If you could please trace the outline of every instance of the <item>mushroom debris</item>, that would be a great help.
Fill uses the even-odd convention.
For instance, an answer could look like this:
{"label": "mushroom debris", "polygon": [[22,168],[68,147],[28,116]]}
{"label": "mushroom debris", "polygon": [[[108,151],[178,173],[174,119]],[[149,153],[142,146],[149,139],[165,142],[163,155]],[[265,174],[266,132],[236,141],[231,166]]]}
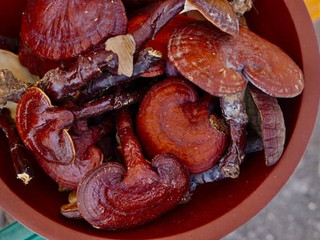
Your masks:
{"label": "mushroom debris", "polygon": [[[96,228],[110,230],[134,227],[157,218],[180,203],[187,202],[193,190],[200,184],[239,176],[241,164],[249,152],[264,150],[266,166],[271,166],[281,158],[285,142],[285,123],[283,114],[276,98],[298,97],[304,87],[303,73],[294,61],[278,47],[260,37],[243,26],[243,14],[252,7],[252,1],[234,0],[185,0],[145,1],[95,0],[84,3],[78,0],[57,1],[49,0],[29,1],[22,19],[21,38],[8,41],[4,46],[19,42],[19,60],[32,72],[39,76],[40,82],[16,60],[0,68],[0,101],[1,105],[0,126],[7,136],[11,150],[13,165],[18,176],[26,183],[34,176],[30,167],[33,158],[60,187],[71,191],[68,203],[61,207],[60,213],[69,218],[83,218]],[[15,126],[5,107],[6,102],[17,102]]]}

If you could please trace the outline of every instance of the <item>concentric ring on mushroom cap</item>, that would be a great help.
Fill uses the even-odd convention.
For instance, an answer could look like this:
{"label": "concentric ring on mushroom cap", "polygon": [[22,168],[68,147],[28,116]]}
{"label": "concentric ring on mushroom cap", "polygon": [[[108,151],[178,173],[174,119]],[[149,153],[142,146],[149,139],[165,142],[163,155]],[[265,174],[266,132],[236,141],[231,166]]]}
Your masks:
{"label": "concentric ring on mushroom cap", "polygon": [[170,39],[168,47],[168,57],[184,77],[191,81],[204,90],[215,96],[222,96],[239,92],[243,90],[246,85],[246,80],[250,81],[257,87],[264,92],[275,97],[293,97],[298,95],[302,92],[304,85],[303,75],[300,69],[289,56],[276,46],[243,27],[240,27],[239,35],[232,37],[220,31],[212,25],[204,22],[197,22],[197,23],[182,27],[176,29]]}
{"label": "concentric ring on mushroom cap", "polygon": [[56,60],[65,59],[76,56],[82,52],[112,36],[126,33],[127,19],[124,7],[120,0],[94,0],[90,1],[74,0],[36,0],[29,1],[22,19],[21,36],[22,40],[33,52],[42,57]]}

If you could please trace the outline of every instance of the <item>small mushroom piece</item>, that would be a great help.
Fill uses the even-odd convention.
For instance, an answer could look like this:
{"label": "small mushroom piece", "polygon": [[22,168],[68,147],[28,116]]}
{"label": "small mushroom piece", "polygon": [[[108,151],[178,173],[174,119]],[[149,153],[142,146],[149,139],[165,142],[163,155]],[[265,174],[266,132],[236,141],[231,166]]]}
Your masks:
{"label": "small mushroom piece", "polygon": [[16,118],[16,125],[21,138],[27,148],[29,149],[35,154],[36,158],[42,158],[50,162],[55,162],[63,164],[67,164],[71,162],[75,159],[75,149],[71,138],[67,130],[72,124],[74,120],[73,112],[52,106],[50,100],[43,91],[36,87],[32,87],[24,94],[17,105]]}
{"label": "small mushroom piece", "polygon": [[286,131],[284,119],[282,111],[278,103],[276,98],[270,96],[264,93],[255,87],[251,85],[249,85],[246,98],[247,111],[248,113],[250,126],[257,132],[262,140],[264,149],[266,166],[270,166],[278,162],[283,152],[284,148]]}
{"label": "small mushroom piece", "polygon": [[169,153],[178,157],[187,167],[191,173],[198,173],[210,169],[222,156],[228,145],[227,127],[224,124],[223,120],[213,114],[209,114],[209,106],[211,98],[198,99],[197,92],[192,84],[179,78],[170,78],[153,86],[146,94],[140,106],[136,124],[137,128],[137,133],[147,155],[151,158],[158,154]]}
{"label": "small mushroom piece", "polygon": [[205,18],[217,27],[222,31],[234,36],[239,33],[239,23],[238,18],[232,7],[228,1],[229,0],[186,0],[184,12],[192,10],[196,10],[200,12]]}
{"label": "small mushroom piece", "polygon": [[24,184],[28,184],[34,176],[33,169],[31,163],[33,159],[32,153],[28,151],[23,144],[17,131],[14,121],[11,117],[8,109],[5,108],[0,111],[0,127],[7,137],[10,149],[12,163],[16,173],[18,179],[22,180]]}
{"label": "small mushroom piece", "polygon": [[215,96],[223,96],[241,92],[245,89],[246,84],[248,80],[265,93],[275,97],[293,97],[298,95],[302,92],[304,85],[304,81],[302,72],[292,59],[279,48],[245,28],[240,26],[240,30],[237,36],[232,37],[220,31],[210,24],[203,22],[198,22],[189,25],[177,28],[170,39],[168,47],[168,56],[170,60],[184,77],[191,81],[204,90]]}
{"label": "small mushroom piece", "polygon": [[[82,54],[97,46],[110,37],[125,34],[127,27],[127,19],[124,7],[121,0],[94,0],[90,1],[72,0],[35,0],[30,2],[29,0],[22,18],[21,35],[22,48],[26,48],[26,51],[20,51],[20,56],[24,65],[32,67],[34,61],[40,63],[34,71],[41,76],[50,69],[43,69],[47,64],[40,64],[48,61],[56,64],[55,68],[74,60],[80,54]],[[31,54],[34,60],[27,58]]]}
{"label": "small mushroom piece", "polygon": [[219,166],[221,173],[224,177],[237,178],[240,173],[240,166],[244,159],[246,155],[246,128],[248,121],[248,117],[246,112],[245,99],[245,90],[241,92],[236,94],[230,95],[220,98],[220,104],[223,115],[229,127],[230,137],[230,144],[228,149],[225,155],[221,158],[219,162]]}
{"label": "small mushroom piece", "polygon": [[76,191],[73,191],[69,193],[68,198],[69,203],[65,204],[61,206],[60,211],[62,215],[68,218],[75,219],[82,219],[82,217],[80,213],[78,208],[77,203]]}
{"label": "small mushroom piece", "polygon": [[168,154],[159,155],[152,159],[151,164],[143,157],[141,147],[133,132],[131,117],[128,111],[118,110],[116,119],[117,129],[121,144],[125,167],[118,163],[114,162],[109,162],[101,165],[97,168],[87,173],[78,186],[77,192],[78,208],[83,218],[91,224],[94,228],[111,230],[128,228],[138,226],[154,219],[175,207],[189,191],[189,176],[187,170],[177,158]]}

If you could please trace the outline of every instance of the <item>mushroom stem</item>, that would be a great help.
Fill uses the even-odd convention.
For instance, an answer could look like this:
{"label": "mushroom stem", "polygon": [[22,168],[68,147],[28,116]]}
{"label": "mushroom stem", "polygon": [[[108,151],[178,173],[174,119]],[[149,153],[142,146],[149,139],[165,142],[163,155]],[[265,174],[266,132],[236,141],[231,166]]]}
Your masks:
{"label": "mushroom stem", "polygon": [[230,95],[220,98],[220,104],[223,115],[225,117],[226,121],[229,126],[230,138],[230,145],[224,157],[220,161],[219,167],[222,173],[225,177],[236,178],[240,175],[240,165],[243,161],[245,157],[246,153],[246,126],[248,122],[248,117],[246,113],[245,100],[245,89],[241,92],[236,94]]}
{"label": "mushroom stem", "polygon": [[127,169],[131,168],[136,167],[139,165],[149,167],[149,165],[145,160],[144,156],[142,154],[142,149],[133,131],[131,117],[128,110],[121,110],[117,112],[116,118],[117,126],[117,130],[120,140],[122,148],[122,152]]}
{"label": "mushroom stem", "polygon": [[159,155],[152,159],[152,163],[147,162],[143,157],[140,144],[134,134],[131,119],[127,110],[120,110],[117,114],[117,126],[121,143],[123,148],[122,152],[126,165],[126,169],[118,163],[110,162],[103,164],[87,173],[80,183],[77,189],[78,208],[83,218],[96,228],[103,229],[120,229],[138,226],[152,220],[175,207],[189,192],[189,175],[184,166],[180,163],[178,159],[172,155],[166,154]]}
{"label": "mushroom stem", "polygon": [[110,51],[105,51],[103,48],[102,50],[92,51],[85,55],[80,55],[77,60],[76,64],[69,69],[65,70],[58,68],[48,71],[37,85],[40,88],[45,91],[48,96],[53,100],[58,101],[66,97],[75,95],[75,93],[88,83],[92,78],[96,77],[104,71],[108,70],[107,71],[112,73],[116,73],[118,68],[118,58],[116,54]]}
{"label": "mushroom stem", "polygon": [[79,98],[85,101],[89,101],[93,99],[102,94],[111,87],[114,86],[129,82],[139,77],[149,69],[153,67],[158,65],[162,60],[162,55],[150,48],[147,48],[140,52],[138,58],[133,67],[133,72],[131,77],[124,75],[116,75],[108,73],[105,73],[90,82],[82,92]]}
{"label": "mushroom stem", "polygon": [[78,109],[78,110],[73,111],[77,119],[84,119],[93,117],[101,115],[104,113],[122,108],[124,106],[130,105],[138,102],[141,100],[145,92],[144,90],[140,90],[129,92],[122,91],[118,89],[117,89],[114,94],[110,94],[102,97],[102,98],[95,100],[85,104],[84,105],[83,107]]}
{"label": "mushroom stem", "polygon": [[24,184],[28,184],[30,180],[34,177],[33,170],[31,164],[32,155],[25,147],[22,142],[20,138],[9,110],[5,108],[1,110],[0,115],[0,127],[3,131],[7,137],[10,149],[12,162],[18,179],[22,180]]}

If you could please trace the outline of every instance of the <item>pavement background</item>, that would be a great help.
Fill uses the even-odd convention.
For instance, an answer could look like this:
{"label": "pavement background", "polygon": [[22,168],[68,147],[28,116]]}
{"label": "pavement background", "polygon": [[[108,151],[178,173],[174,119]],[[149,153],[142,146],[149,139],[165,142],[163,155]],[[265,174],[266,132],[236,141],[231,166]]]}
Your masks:
{"label": "pavement background", "polygon": [[[320,146],[320,113],[319,113],[313,134],[303,158],[300,163],[295,172],[288,182],[274,199],[257,215],[244,225],[222,239],[223,240],[248,240],[252,239],[257,240],[320,240],[320,156],[319,152]],[[0,209],[0,229],[12,223],[15,220]],[[320,0],[308,0],[317,4],[316,8],[318,12],[314,13],[313,20],[320,14]],[[315,22],[316,33],[320,44],[320,20]]]}

